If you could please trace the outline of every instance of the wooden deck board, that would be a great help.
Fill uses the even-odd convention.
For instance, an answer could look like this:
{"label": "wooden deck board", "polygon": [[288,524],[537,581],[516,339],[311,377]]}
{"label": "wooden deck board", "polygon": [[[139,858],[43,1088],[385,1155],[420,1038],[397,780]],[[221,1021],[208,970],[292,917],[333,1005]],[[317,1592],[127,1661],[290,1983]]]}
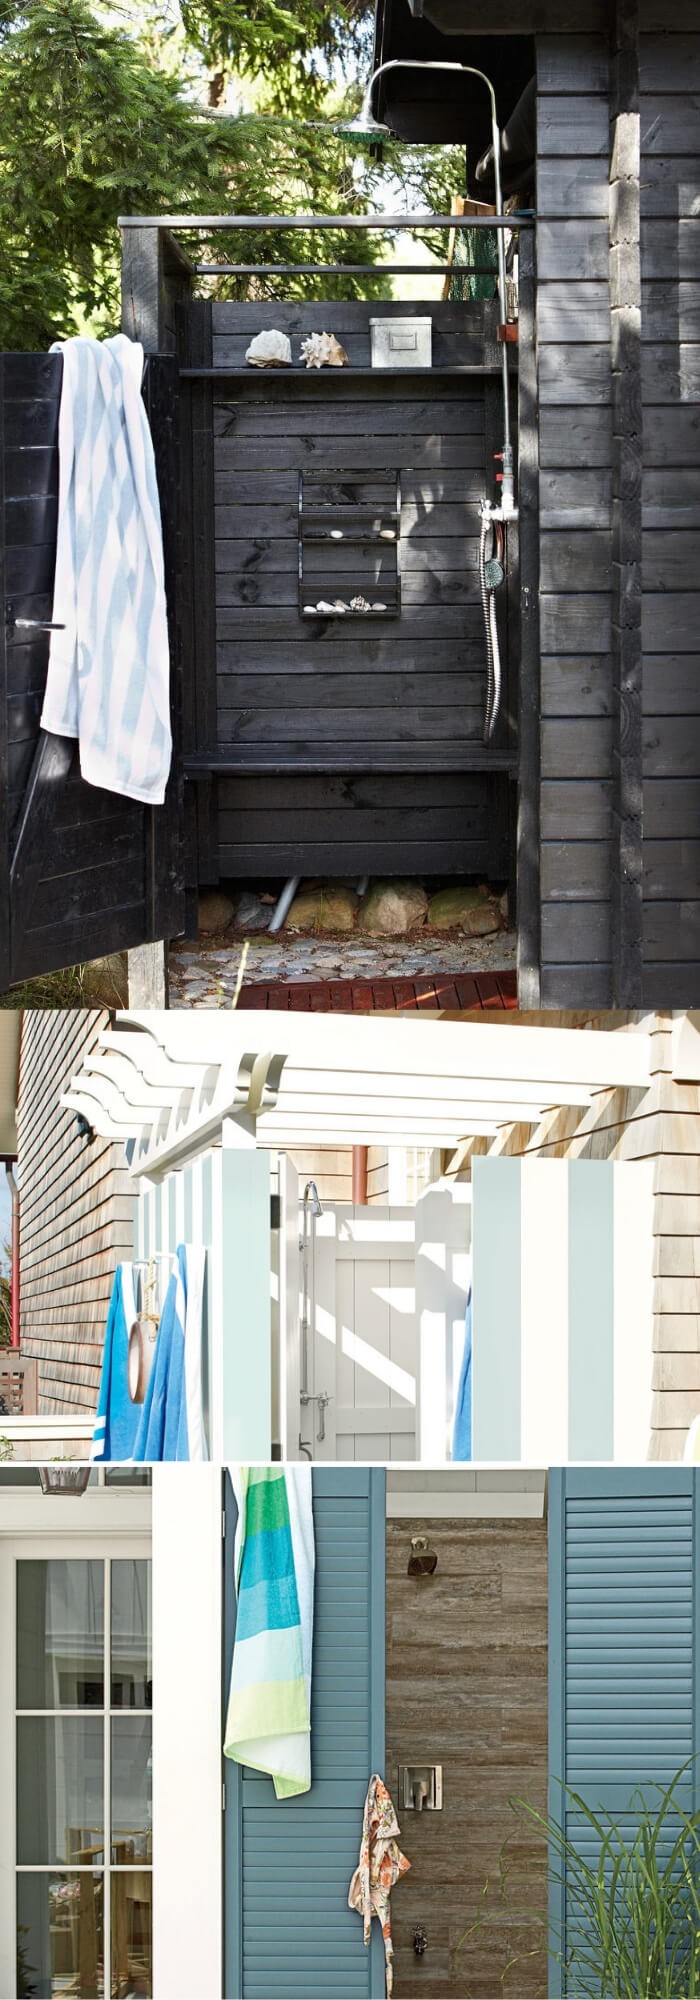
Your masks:
{"label": "wooden deck board", "polygon": [[517,983],[514,971],[491,974],[446,974],[366,980],[296,981],[289,983],[253,983],[244,985],[238,1003],[239,1009],[250,1010],[367,1013],[378,1011],[502,1011],[515,1009],[517,1005]]}

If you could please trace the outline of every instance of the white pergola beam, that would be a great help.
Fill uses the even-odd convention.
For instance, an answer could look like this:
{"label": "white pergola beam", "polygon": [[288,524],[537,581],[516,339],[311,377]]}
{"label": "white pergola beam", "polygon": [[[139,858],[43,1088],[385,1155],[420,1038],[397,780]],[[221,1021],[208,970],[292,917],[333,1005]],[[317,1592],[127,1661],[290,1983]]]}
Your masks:
{"label": "white pergola beam", "polygon": [[410,1077],[416,1074],[510,1082],[516,1079],[536,1080],[550,1092],[554,1086],[584,1084],[593,1091],[614,1085],[648,1087],[650,1072],[648,1033],[635,1030],[602,1031],[518,1025],[505,1029],[484,1023],[319,1014],[305,1016],[274,1012],[256,1017],[207,1011],[178,1010],[118,1016],[144,1028],[174,1059],[218,1063],[253,1047],[283,1053],[296,1066],[308,1066],[314,1071],[329,1069]]}
{"label": "white pergola beam", "polygon": [[646,1088],[651,1058],[647,1032],[594,1032],[517,1024],[508,1031],[479,1024],[271,1014],[252,1023],[240,1016],[152,1013],[122,1017],[129,1025],[101,1036],[99,1052],[88,1057],[63,1101],[84,1114],[101,1134],[136,1139],[132,1173],[158,1174],[220,1138],[227,1119],[251,1132],[260,1148],[347,1144],[456,1146],[471,1136],[492,1136],[504,1124],[536,1125],[548,1111],[561,1104],[586,1110],[596,1091],[618,1086]]}

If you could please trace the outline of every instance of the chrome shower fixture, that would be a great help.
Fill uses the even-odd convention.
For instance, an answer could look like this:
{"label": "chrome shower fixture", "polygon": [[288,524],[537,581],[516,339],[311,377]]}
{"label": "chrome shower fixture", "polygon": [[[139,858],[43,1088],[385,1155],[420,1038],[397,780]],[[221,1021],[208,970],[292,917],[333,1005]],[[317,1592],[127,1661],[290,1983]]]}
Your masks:
{"label": "chrome shower fixture", "polygon": [[437,1568],[438,1558],[436,1551],[431,1547],[428,1538],[422,1535],[418,1535],[411,1538],[411,1550],[408,1561],[407,1572],[410,1577],[421,1577],[433,1574]]}
{"label": "chrome shower fixture", "polygon": [[315,1181],[309,1180],[306,1184],[303,1192],[302,1207],[314,1216],[319,1217],[323,1214],[323,1207],[319,1197]]}

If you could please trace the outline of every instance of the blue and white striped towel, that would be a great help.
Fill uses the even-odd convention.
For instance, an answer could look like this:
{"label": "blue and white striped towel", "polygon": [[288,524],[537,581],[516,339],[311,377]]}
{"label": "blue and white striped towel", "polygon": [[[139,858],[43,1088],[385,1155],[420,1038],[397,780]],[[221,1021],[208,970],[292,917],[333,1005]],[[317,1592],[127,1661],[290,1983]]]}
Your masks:
{"label": "blue and white striped towel", "polygon": [[47,732],[79,739],[81,775],[88,783],[153,806],[162,803],[170,767],[169,662],[161,523],[152,441],[142,397],[143,348],[121,334],[103,343],[82,337],[54,345],[64,358],[59,425],[59,501],[53,621],[65,629],[53,631],[41,724]]}

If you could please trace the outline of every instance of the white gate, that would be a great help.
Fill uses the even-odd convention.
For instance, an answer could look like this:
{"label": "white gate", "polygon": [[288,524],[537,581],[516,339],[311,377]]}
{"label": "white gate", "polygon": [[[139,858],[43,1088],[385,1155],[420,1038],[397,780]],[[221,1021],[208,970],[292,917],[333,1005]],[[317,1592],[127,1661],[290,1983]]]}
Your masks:
{"label": "white gate", "polygon": [[309,1257],[311,1303],[310,1388],[312,1399],[301,1413],[301,1437],[316,1460],[373,1461],[410,1460],[415,1457],[418,1340],[415,1305],[415,1209],[333,1204],[315,1222],[315,1257]]}

